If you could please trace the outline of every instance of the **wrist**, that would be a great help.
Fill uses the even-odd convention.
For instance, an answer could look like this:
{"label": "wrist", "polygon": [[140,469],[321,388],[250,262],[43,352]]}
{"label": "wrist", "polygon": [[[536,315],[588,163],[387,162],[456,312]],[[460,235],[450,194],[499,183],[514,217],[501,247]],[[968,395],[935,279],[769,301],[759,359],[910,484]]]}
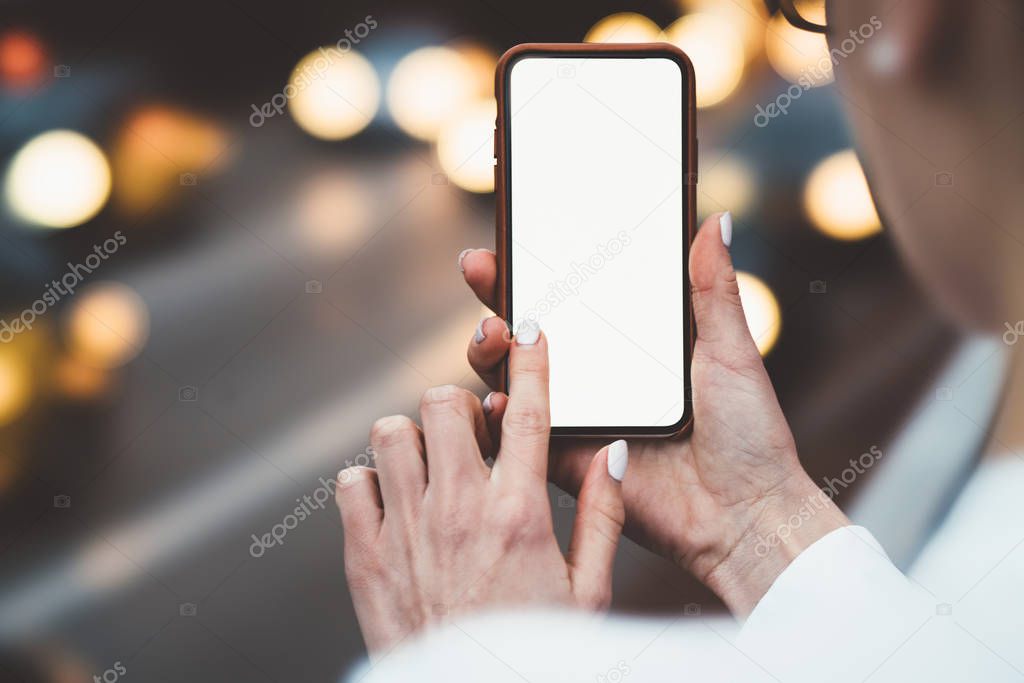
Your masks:
{"label": "wrist", "polygon": [[802,470],[797,475],[790,478],[784,489],[764,497],[737,526],[741,530],[731,535],[734,540],[728,547],[718,549],[717,558],[702,579],[726,604],[735,616],[745,616],[750,613],[777,578],[801,552],[831,531],[849,525],[849,520],[832,501],[830,496],[815,485]]}

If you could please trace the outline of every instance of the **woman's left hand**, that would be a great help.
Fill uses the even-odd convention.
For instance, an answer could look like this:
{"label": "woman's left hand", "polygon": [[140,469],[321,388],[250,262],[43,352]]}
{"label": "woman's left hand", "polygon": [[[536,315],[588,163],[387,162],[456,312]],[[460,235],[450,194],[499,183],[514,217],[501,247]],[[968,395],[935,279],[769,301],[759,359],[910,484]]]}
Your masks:
{"label": "woman's left hand", "polygon": [[[563,556],[554,535],[546,482],[550,433],[547,339],[535,328],[521,330],[509,349],[510,389],[508,398],[498,394],[483,404],[467,390],[451,386],[427,390],[420,405],[422,429],[404,415],[378,420],[371,433],[377,468],[350,468],[339,473],[336,497],[344,528],[346,572],[360,626],[371,655],[390,649],[409,634],[449,616],[473,610],[528,604],[568,604],[590,609],[604,609],[610,602],[613,559],[624,520],[621,484],[628,458],[625,442],[619,441],[595,453],[578,498],[578,510],[568,557]],[[493,468],[483,461],[494,445],[498,448]]]}

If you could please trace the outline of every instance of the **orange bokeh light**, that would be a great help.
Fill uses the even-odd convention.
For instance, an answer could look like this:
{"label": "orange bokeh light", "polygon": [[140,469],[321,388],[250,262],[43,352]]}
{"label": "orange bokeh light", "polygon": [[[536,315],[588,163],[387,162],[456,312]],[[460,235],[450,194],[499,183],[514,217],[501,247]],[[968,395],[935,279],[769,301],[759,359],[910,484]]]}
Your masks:
{"label": "orange bokeh light", "polygon": [[13,30],[0,35],[0,80],[5,86],[13,88],[26,88],[36,84],[42,80],[48,60],[45,48],[40,40],[32,34],[22,30]]}

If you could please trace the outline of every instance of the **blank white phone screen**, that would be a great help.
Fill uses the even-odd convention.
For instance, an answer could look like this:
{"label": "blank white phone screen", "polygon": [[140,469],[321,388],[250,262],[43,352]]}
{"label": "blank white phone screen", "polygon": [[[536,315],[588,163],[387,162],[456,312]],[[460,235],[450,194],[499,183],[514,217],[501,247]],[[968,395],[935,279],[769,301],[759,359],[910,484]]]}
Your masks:
{"label": "blank white phone screen", "polygon": [[508,85],[510,234],[513,331],[526,319],[536,319],[549,339],[551,411],[553,427],[666,427],[678,423],[684,413],[685,326],[685,191],[684,74],[677,62],[665,57],[526,57],[512,64]]}

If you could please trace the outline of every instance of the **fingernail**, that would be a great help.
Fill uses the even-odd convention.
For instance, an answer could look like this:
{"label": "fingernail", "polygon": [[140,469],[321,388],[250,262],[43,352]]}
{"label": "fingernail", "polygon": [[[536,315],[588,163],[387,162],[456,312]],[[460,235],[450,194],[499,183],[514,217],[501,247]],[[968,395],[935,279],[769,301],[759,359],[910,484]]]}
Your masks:
{"label": "fingernail", "polygon": [[721,215],[719,220],[721,236],[724,245],[728,248],[731,244],[733,228],[731,212],[727,211]]}
{"label": "fingernail", "polygon": [[485,340],[486,335],[483,329],[484,323],[492,316],[488,316],[480,320],[476,328],[473,339],[474,343],[478,344]]}
{"label": "fingernail", "polygon": [[628,463],[628,449],[627,442],[623,440],[617,440],[608,446],[607,464],[608,472],[611,477],[619,482],[623,481]]}
{"label": "fingernail", "polygon": [[458,256],[457,261],[458,268],[460,272],[464,273],[465,271],[463,264],[463,261],[467,254],[475,250],[474,248],[468,248],[461,251]]}
{"label": "fingernail", "polygon": [[482,409],[485,414],[490,414],[493,410],[492,396],[494,395],[494,392],[489,392],[482,402]]}
{"label": "fingernail", "polygon": [[540,328],[537,321],[528,319],[521,323],[515,337],[517,345],[533,345],[538,341],[540,334]]}
{"label": "fingernail", "polygon": [[358,466],[348,467],[340,470],[337,476],[337,483],[341,486],[346,486],[360,479],[362,475],[362,467]]}

